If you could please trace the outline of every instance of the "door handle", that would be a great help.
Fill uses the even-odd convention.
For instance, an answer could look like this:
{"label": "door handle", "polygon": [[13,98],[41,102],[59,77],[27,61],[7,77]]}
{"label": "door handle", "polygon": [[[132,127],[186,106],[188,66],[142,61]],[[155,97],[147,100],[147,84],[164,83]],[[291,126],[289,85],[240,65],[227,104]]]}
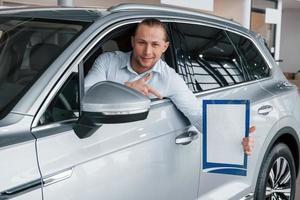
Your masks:
{"label": "door handle", "polygon": [[70,169],[67,169],[51,175],[43,179],[43,183],[44,187],[45,187],[52,184],[62,181],[71,177],[73,172],[73,168],[68,168]]}
{"label": "door handle", "polygon": [[261,106],[258,110],[258,114],[263,115],[268,115],[273,109],[274,108],[270,105],[263,105],[265,106]]}
{"label": "door handle", "polygon": [[183,133],[176,137],[175,142],[177,144],[186,145],[192,142],[192,141],[197,139],[198,137],[198,130],[193,126],[191,126],[187,131]]}
{"label": "door handle", "polygon": [[277,84],[277,88],[282,89],[294,87],[289,81],[281,81]]}

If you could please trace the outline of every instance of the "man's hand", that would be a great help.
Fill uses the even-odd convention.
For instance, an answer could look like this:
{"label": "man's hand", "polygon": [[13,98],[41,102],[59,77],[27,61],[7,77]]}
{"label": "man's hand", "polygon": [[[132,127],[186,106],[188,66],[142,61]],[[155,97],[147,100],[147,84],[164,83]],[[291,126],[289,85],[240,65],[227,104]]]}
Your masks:
{"label": "man's hand", "polygon": [[131,82],[125,82],[125,84],[126,86],[136,90],[140,92],[146,96],[150,96],[148,95],[152,94],[160,99],[162,99],[162,97],[158,91],[146,83],[152,78],[152,73],[150,73],[144,77],[141,78],[135,81]]}
{"label": "man's hand", "polygon": [[249,135],[248,137],[244,137],[242,143],[245,154],[250,155],[252,154],[252,151],[254,146],[254,142],[253,135],[252,135],[255,130],[256,130],[255,126],[251,126],[249,129]]}

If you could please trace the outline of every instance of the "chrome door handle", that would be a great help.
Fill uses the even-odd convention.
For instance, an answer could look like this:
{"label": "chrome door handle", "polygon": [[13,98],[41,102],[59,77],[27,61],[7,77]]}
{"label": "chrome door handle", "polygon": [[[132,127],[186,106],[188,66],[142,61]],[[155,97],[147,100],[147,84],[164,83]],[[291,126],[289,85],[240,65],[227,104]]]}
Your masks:
{"label": "chrome door handle", "polygon": [[73,168],[69,168],[69,169],[64,170],[48,176],[43,179],[43,183],[44,187],[45,187],[52,184],[62,181],[71,177],[73,172]]}
{"label": "chrome door handle", "polygon": [[194,127],[193,126],[191,127],[185,132],[176,137],[175,143],[177,144],[186,145],[192,142],[192,141],[197,139],[198,137],[198,130]]}
{"label": "chrome door handle", "polygon": [[263,105],[265,106],[261,106],[258,110],[258,114],[263,115],[268,115],[273,109],[274,108],[270,105]]}
{"label": "chrome door handle", "polygon": [[277,84],[277,88],[282,89],[293,87],[294,87],[293,84],[292,84],[288,81],[281,81]]}

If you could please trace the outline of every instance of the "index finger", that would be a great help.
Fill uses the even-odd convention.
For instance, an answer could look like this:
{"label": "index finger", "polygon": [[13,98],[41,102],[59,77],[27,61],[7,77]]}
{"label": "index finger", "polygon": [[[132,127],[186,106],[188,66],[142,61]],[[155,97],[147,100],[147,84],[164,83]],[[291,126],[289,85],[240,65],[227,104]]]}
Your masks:
{"label": "index finger", "polygon": [[148,86],[148,92],[151,93],[160,99],[162,99],[163,98],[158,91],[150,86]]}
{"label": "index finger", "polygon": [[146,73],[142,78],[144,82],[145,82],[149,81],[152,77],[152,73],[150,72],[151,73]]}

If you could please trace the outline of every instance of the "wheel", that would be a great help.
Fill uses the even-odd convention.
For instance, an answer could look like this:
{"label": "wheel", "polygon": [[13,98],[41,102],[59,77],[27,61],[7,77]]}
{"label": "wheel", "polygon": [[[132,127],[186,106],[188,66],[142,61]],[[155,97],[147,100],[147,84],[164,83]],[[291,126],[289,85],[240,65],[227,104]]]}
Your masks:
{"label": "wheel", "polygon": [[270,200],[293,200],[295,196],[296,172],[294,160],[291,152],[287,145],[282,143],[279,143],[271,149],[267,156],[264,160],[260,170],[256,186],[255,192],[254,199],[261,200],[265,199]]}

